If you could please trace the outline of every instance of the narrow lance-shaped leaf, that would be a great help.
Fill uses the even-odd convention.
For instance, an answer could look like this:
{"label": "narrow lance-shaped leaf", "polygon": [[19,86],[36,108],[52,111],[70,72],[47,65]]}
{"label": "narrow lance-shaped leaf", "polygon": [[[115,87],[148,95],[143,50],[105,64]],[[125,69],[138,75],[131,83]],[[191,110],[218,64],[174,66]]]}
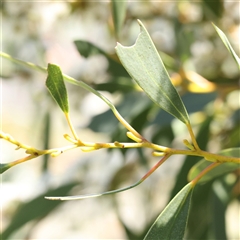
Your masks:
{"label": "narrow lance-shaped leaf", "polygon": [[182,240],[184,235],[188,218],[191,200],[193,189],[192,183],[189,183],[175,196],[159,216],[154,223],[148,232],[144,239],[145,240],[161,239],[168,240]]}
{"label": "narrow lance-shaped leaf", "polygon": [[240,68],[240,59],[235,52],[232,47],[226,36],[223,31],[219,29],[216,25],[213,24],[214,27],[221,39],[224,44],[233,57],[234,59],[237,63],[239,68]]}
{"label": "narrow lance-shaped leaf", "polygon": [[159,106],[183,122],[183,123],[188,124],[189,120],[188,114],[182,101],[178,93],[173,85],[162,61],[147,31],[141,22],[142,21],[138,21],[140,26],[140,33],[134,45],[130,47],[125,47],[118,43],[116,47],[116,51],[119,58],[125,68],[128,72],[131,77],[133,78],[149,97],[149,98]]}
{"label": "narrow lance-shaped leaf", "polygon": [[68,113],[69,109],[68,104],[68,100],[67,93],[62,73],[59,67],[55,65],[51,64],[48,64],[48,69],[47,67],[48,75],[46,82],[46,85],[48,89],[52,96],[60,107],[64,113]]}
{"label": "narrow lance-shaped leaf", "polygon": [[[113,103],[109,101],[106,97],[99,92],[97,91],[93,88],[85,83],[81,81],[77,81],[77,80],[67,75],[63,74],[63,78],[70,83],[83,88],[84,89],[94,94],[102,100],[109,106],[113,113],[120,122],[130,131],[135,131],[135,134],[138,135],[138,134],[125,120],[120,114],[117,110]],[[14,58],[7,54],[6,53],[0,52],[0,56],[7,59],[20,65],[26,66],[30,68],[35,69],[37,70],[45,73],[47,70],[47,69],[31,63],[27,62]],[[64,113],[67,118],[69,117],[68,114]]]}
{"label": "narrow lance-shaped leaf", "polygon": [[[222,163],[222,164],[212,170],[202,177],[199,181],[199,183],[207,182],[213,180],[213,179],[222,175],[240,168],[240,164],[236,163]],[[212,164],[204,159],[202,160],[193,166],[189,172],[188,176],[188,180],[191,181],[207,167]],[[226,156],[239,157],[240,157],[240,148],[229,148],[231,149],[226,149],[219,152],[219,154]]]}

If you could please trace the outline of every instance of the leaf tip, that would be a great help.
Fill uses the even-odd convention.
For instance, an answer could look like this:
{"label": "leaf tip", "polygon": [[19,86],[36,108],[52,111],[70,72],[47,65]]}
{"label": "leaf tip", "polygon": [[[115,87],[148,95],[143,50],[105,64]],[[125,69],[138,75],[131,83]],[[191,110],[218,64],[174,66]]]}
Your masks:
{"label": "leaf tip", "polygon": [[0,174],[4,173],[4,172],[10,168],[11,168],[11,165],[7,163],[6,164],[2,164],[1,162],[0,167]]}
{"label": "leaf tip", "polygon": [[139,25],[143,25],[140,19],[137,19],[137,21]]}

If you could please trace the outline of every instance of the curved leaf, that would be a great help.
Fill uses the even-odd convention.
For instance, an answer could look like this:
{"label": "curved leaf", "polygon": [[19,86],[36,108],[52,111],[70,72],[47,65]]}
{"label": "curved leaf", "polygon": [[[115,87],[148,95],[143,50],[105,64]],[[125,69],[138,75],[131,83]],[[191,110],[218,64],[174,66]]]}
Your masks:
{"label": "curved leaf", "polygon": [[240,67],[240,59],[235,52],[232,47],[226,36],[223,31],[219,29],[216,25],[212,23],[219,36],[226,47],[231,54],[238,65],[239,69]]}
{"label": "curved leaf", "polygon": [[48,74],[48,76],[46,81],[46,85],[48,89],[52,96],[60,107],[64,113],[68,113],[69,109],[68,104],[68,100],[67,93],[62,73],[59,67],[53,64],[48,64],[48,70],[47,68]]}
{"label": "curved leaf", "polygon": [[153,240],[157,239],[172,240],[172,239],[177,240],[182,240],[183,238],[187,222],[193,189],[193,184],[189,183],[176,195],[159,216],[154,223],[145,237],[144,240]]}
{"label": "curved leaf", "polygon": [[186,124],[189,123],[189,119],[188,114],[182,101],[178,93],[173,85],[162,61],[147,31],[141,22],[142,21],[138,21],[140,26],[141,31],[138,37],[136,42],[133,46],[129,47],[125,47],[118,43],[116,47],[116,51],[119,58],[123,65],[130,75],[138,84],[142,88],[152,101],[165,110]]}
{"label": "curved leaf", "polygon": [[[224,174],[235,170],[240,168],[240,164],[236,163],[222,163],[222,164],[212,170],[205,175],[200,179],[198,183],[208,182],[209,181],[215,178]],[[207,167],[212,164],[204,159],[203,159],[192,167],[190,171],[189,170],[188,179],[189,181],[193,180],[195,177]],[[219,152],[219,154],[226,156],[240,157],[240,148],[229,148],[231,149],[226,149]]]}

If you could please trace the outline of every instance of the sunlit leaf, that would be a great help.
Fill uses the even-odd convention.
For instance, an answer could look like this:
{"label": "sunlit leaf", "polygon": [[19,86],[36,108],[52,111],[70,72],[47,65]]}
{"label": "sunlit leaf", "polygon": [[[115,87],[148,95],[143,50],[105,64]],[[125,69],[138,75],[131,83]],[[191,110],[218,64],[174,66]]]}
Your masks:
{"label": "sunlit leaf", "polygon": [[115,31],[116,36],[118,37],[119,33],[121,29],[125,18],[126,12],[126,4],[127,6],[126,0],[120,0],[122,1],[116,0],[112,0],[112,10],[113,20]]}
{"label": "sunlit leaf", "polygon": [[51,64],[48,64],[48,70],[47,68],[48,74],[48,76],[46,81],[46,85],[49,91],[54,99],[60,107],[64,113],[68,113],[69,110],[68,105],[68,100],[67,93],[62,73],[59,67],[55,65]]}
{"label": "sunlit leaf", "polygon": [[[198,181],[202,183],[205,182],[212,180],[217,177],[229,172],[233,171],[240,168],[240,164],[236,163],[222,163],[222,164],[212,170],[202,177],[202,178]],[[190,181],[192,180],[201,172],[207,167],[212,164],[204,159],[202,160],[192,167],[188,175],[188,180]],[[226,156],[239,157],[240,157],[240,148],[229,148],[231,149],[226,149],[219,152],[219,154]]]}
{"label": "sunlit leaf", "polygon": [[163,109],[182,121],[185,124],[189,123],[189,119],[188,114],[182,101],[178,93],[173,85],[162,61],[147,31],[141,22],[139,21],[141,31],[138,37],[136,42],[133,46],[129,47],[125,47],[118,43],[116,47],[116,51],[123,65],[130,75],[139,85],[143,89],[150,99]]}
{"label": "sunlit leaf", "polygon": [[223,31],[218,28],[214,23],[213,25],[214,27],[221,39],[226,47],[233,57],[234,59],[237,63],[239,68],[240,68],[240,59],[235,52],[232,47],[226,36]]}
{"label": "sunlit leaf", "polygon": [[189,183],[176,195],[163,211],[156,220],[145,237],[144,240],[162,239],[166,240],[179,239],[183,239],[184,234],[188,218],[190,205],[191,201],[192,191],[193,193],[193,187],[191,183]]}

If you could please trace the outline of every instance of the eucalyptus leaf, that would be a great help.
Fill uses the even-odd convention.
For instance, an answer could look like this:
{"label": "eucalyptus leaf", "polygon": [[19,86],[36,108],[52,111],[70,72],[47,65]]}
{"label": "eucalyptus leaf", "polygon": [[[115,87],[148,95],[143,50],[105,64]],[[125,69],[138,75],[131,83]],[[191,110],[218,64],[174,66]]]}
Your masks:
{"label": "eucalyptus leaf", "polygon": [[[222,164],[212,170],[205,175],[200,179],[198,183],[202,183],[210,181],[217,177],[240,168],[240,164],[236,163],[222,163]],[[204,159],[202,160],[193,166],[189,172],[188,176],[188,180],[191,181],[208,166],[212,164]],[[219,152],[219,154],[226,156],[240,157],[240,148],[229,148],[231,149],[226,149]]]}
{"label": "eucalyptus leaf", "polygon": [[131,77],[133,78],[149,97],[149,98],[159,106],[183,122],[183,123],[188,124],[189,120],[188,114],[182,101],[178,93],[173,85],[162,61],[147,31],[141,21],[138,21],[140,26],[140,33],[134,45],[130,47],[125,47],[118,43],[116,47],[116,51],[119,58],[125,68],[128,72]]}
{"label": "eucalyptus leaf", "polygon": [[8,163],[0,163],[0,174],[4,173],[4,172],[10,168],[11,168],[11,165]]}
{"label": "eucalyptus leaf", "polygon": [[68,113],[69,109],[68,104],[68,100],[67,93],[61,70],[59,67],[53,64],[48,64],[48,69],[47,67],[48,75],[46,82],[46,85],[48,89],[52,96],[64,113]]}
{"label": "eucalyptus leaf", "polygon": [[193,184],[189,183],[175,196],[159,216],[154,223],[148,232],[144,239],[145,240],[158,240],[156,239],[163,240],[161,239],[168,240],[182,240],[184,235],[188,218],[190,205],[193,189]]}
{"label": "eucalyptus leaf", "polygon": [[240,59],[235,52],[232,47],[226,36],[222,30],[218,28],[215,24],[212,23],[214,27],[221,39],[224,44],[228,50],[231,54],[238,65],[239,69],[240,67]]}

